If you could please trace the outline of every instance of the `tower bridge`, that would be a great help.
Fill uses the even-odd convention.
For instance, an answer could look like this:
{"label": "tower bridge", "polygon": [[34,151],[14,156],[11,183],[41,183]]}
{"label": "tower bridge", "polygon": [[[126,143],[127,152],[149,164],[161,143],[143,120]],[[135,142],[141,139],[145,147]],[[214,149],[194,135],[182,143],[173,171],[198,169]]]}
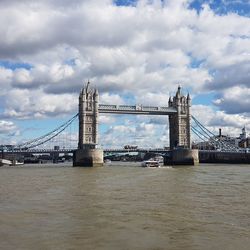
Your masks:
{"label": "tower bridge", "polygon": [[79,96],[79,140],[78,147],[79,149],[88,148],[94,148],[98,143],[98,135],[99,113],[122,114],[149,115],[169,115],[169,120],[170,130],[169,128],[170,148],[172,149],[177,146],[191,149],[191,140],[190,136],[191,128],[190,124],[191,116],[190,108],[191,106],[191,99],[189,95],[185,96],[181,94],[181,87],[179,86],[175,96],[168,99],[168,106],[160,107],[154,106],[132,105],[99,104],[99,94],[97,89],[89,89],[89,83],[82,89]]}
{"label": "tower bridge", "polygon": [[183,148],[181,160],[184,164],[186,160],[193,162],[198,159],[198,152],[194,156],[191,147],[191,114],[190,110],[191,104],[191,99],[189,95],[185,96],[181,93],[181,87],[179,86],[175,96],[169,97],[168,106],[161,107],[155,106],[133,105],[99,104],[99,94],[96,88],[90,89],[88,83],[81,91],[79,95],[79,135],[78,148],[74,153],[74,161],[73,165],[77,166],[102,165],[103,163],[103,150],[97,148],[98,142],[98,133],[99,115],[100,113],[123,114],[148,115],[169,115],[169,127],[170,149],[172,150],[177,147]]}
{"label": "tower bridge", "polygon": [[50,152],[45,150],[33,149],[44,144],[60,134],[78,117],[79,123],[78,148],[74,150],[73,159],[73,166],[98,166],[103,165],[103,149],[98,148],[98,139],[99,113],[146,115],[159,115],[168,116],[169,124],[169,131],[170,149],[173,150],[178,147],[182,149],[181,155],[174,156],[176,162],[180,160],[181,163],[192,164],[198,160],[198,152],[191,150],[191,99],[189,95],[185,96],[181,93],[181,87],[179,86],[175,95],[170,97],[166,102],[166,106],[127,105],[111,104],[99,104],[99,94],[97,88],[90,88],[89,83],[81,89],[79,96],[79,112],[67,122],[51,132],[39,137],[18,145],[10,151],[18,153],[25,151],[37,153],[42,152]]}
{"label": "tower bridge", "polygon": [[[74,153],[74,166],[94,166],[103,164],[103,153],[112,152],[132,152],[132,150],[123,148],[109,149],[100,149],[98,145],[99,114],[123,114],[146,115],[155,115],[168,116],[170,149],[172,152],[172,164],[193,164],[197,162],[200,156],[201,162],[235,162],[235,158],[240,163],[250,163],[250,155],[245,151],[243,152],[238,146],[224,140],[217,136],[200,123],[196,118],[191,115],[191,99],[189,95],[184,96],[181,92],[180,86],[174,96],[170,96],[166,106],[127,105],[111,104],[100,104],[98,90],[89,88],[89,82],[81,91],[79,95],[79,112],[63,124],[42,136],[35,138],[18,145],[0,145],[0,152],[4,160],[4,153],[9,155],[31,153],[35,154],[52,153]],[[46,144],[61,136],[66,129],[70,127],[77,118],[79,119],[79,127],[78,146],[71,147],[71,137],[61,149],[57,146],[53,149]],[[190,130],[203,141],[210,145],[213,151],[203,151],[199,150],[199,157],[198,150],[191,150],[191,135]],[[160,149],[137,148],[135,151],[140,152],[169,153],[168,150]]]}

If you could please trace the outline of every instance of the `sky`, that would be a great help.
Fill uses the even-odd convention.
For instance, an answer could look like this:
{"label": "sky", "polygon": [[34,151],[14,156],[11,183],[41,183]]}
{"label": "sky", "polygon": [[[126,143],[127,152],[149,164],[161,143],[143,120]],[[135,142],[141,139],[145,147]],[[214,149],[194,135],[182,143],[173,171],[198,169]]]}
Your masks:
{"label": "sky", "polygon": [[[184,94],[190,93],[192,100],[192,114],[209,129],[217,134],[220,127],[224,135],[239,136],[241,129],[245,126],[249,136],[250,132],[250,0],[115,0],[45,0],[41,1],[31,0],[0,0],[0,88],[0,144],[16,144],[43,135],[69,119],[78,112],[78,97],[80,89],[89,79],[92,86],[98,88],[100,95],[100,104],[135,104],[167,106],[169,95],[174,95],[179,84]],[[160,147],[168,144],[168,117],[146,116],[128,116],[100,115],[100,145],[114,147],[129,144],[135,144],[153,147]]]}

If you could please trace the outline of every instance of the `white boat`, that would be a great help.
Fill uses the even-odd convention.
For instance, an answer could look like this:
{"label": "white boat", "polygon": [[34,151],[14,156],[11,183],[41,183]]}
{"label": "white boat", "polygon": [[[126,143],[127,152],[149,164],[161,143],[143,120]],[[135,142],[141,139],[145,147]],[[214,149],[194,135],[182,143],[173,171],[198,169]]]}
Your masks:
{"label": "white boat", "polygon": [[0,166],[9,165],[11,165],[13,163],[9,160],[3,159],[0,159]]}
{"label": "white boat", "polygon": [[24,163],[22,162],[16,162],[15,165],[24,165]]}
{"label": "white boat", "polygon": [[109,164],[109,163],[113,162],[109,159],[105,159],[104,162],[105,163]]}
{"label": "white boat", "polygon": [[162,164],[163,166],[164,160],[163,156],[162,156],[158,155],[160,156],[155,156],[154,159],[155,160],[159,162],[161,166]]}
{"label": "white boat", "polygon": [[142,167],[160,167],[160,165],[159,161],[152,159],[148,159],[150,160],[144,161],[142,163]]}

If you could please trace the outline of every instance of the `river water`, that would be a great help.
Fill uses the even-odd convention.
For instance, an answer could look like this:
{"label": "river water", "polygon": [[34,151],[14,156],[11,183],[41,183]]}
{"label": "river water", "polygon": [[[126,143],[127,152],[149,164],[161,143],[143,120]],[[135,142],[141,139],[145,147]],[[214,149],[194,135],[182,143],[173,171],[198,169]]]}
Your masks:
{"label": "river water", "polygon": [[250,249],[250,165],[224,165],[202,164],[196,167],[158,168],[153,169],[139,167],[135,164],[124,165],[113,163],[102,168],[74,168],[69,165],[28,165],[20,167],[0,167],[0,249],[7,250],[51,249],[55,250],[70,249],[105,249],[109,250],[130,249],[168,249],[175,250],[183,249],[187,250],[206,249]]}

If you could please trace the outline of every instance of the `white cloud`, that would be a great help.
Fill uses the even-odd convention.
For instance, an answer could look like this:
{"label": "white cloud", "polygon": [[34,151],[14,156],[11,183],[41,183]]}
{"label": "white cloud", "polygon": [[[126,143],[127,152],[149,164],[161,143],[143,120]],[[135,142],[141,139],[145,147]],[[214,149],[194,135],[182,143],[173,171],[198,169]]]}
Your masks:
{"label": "white cloud", "polygon": [[[218,134],[219,130],[219,128],[222,128],[223,134],[237,137],[241,133],[241,129],[245,126],[248,131],[250,131],[250,117],[244,116],[240,114],[227,114],[223,111],[218,111],[220,110],[214,111],[211,107],[203,105],[193,105],[192,110],[192,115],[208,129],[214,134]],[[195,125],[194,121],[192,125]]]}
{"label": "white cloud", "polygon": [[99,123],[100,125],[105,124],[114,124],[115,122],[115,118],[114,116],[106,115],[100,115],[99,118]]}
{"label": "white cloud", "polygon": [[147,105],[158,106],[164,106],[164,107],[168,106],[169,94],[169,93],[162,94],[156,93],[147,93],[144,95],[138,96],[136,100],[136,103],[139,104]]}
{"label": "white cloud", "polygon": [[53,82],[58,82],[63,79],[72,76],[74,73],[73,68],[71,66],[67,65],[62,65],[59,63],[55,63],[50,69],[50,75],[52,79]]}
{"label": "white cloud", "polygon": [[29,70],[21,68],[22,69],[18,69],[14,70],[14,74],[13,78],[14,84],[15,84],[20,87],[24,86],[25,87],[29,87],[29,86],[32,82],[33,80],[31,74],[31,72]]}
{"label": "white cloud", "polygon": [[110,126],[110,128],[105,132],[101,134],[99,140],[101,145],[105,145],[105,147],[112,147],[117,148],[126,145],[136,145],[140,147],[148,148],[153,147],[153,148],[158,147],[165,147],[168,143],[168,131],[165,126],[158,125],[146,122],[135,123],[127,121],[123,124]]}
{"label": "white cloud", "polygon": [[[0,71],[1,100],[3,115],[16,118],[43,118],[68,114],[77,111],[78,92],[86,81],[90,78],[91,83],[99,89],[101,102],[106,103],[123,104],[134,100],[138,103],[166,106],[168,101],[169,93],[175,92],[178,84],[181,84],[184,90],[196,93],[206,93],[207,90],[216,92],[218,97],[215,103],[221,112],[215,111],[210,107],[205,108],[211,117],[211,123],[217,121],[225,122],[227,126],[238,131],[239,126],[231,120],[227,113],[244,113],[246,118],[239,116],[232,116],[241,123],[248,121],[249,113],[248,107],[250,79],[249,72],[250,50],[250,18],[231,13],[223,15],[218,15],[206,5],[198,12],[189,8],[189,0],[150,1],[142,0],[133,6],[121,7],[115,6],[111,0],[82,1],[78,0],[51,1],[0,1],[0,36],[3,38],[0,45],[0,60],[31,64],[31,69],[18,68],[8,69],[1,66]],[[104,116],[100,119],[105,123],[116,122],[110,118]],[[129,100],[125,99],[129,96],[133,97]],[[146,125],[142,130],[148,130]],[[198,114],[203,117],[201,110]],[[194,107],[194,114],[198,107]],[[137,122],[143,124],[142,119]]]}
{"label": "white cloud", "polygon": [[100,103],[105,104],[124,104],[124,101],[121,96],[117,95],[118,94],[113,94],[105,93],[101,95],[100,98]]}
{"label": "white cloud", "polygon": [[10,84],[12,80],[13,76],[13,74],[12,70],[1,67],[0,68],[0,88],[1,86],[0,96],[5,95],[6,93],[10,88]]}
{"label": "white cloud", "polygon": [[27,90],[11,90],[6,98],[7,107],[4,113],[5,117],[12,117],[25,119],[32,118],[39,118],[37,119],[43,118],[49,116],[53,117],[56,116],[75,112],[77,114],[77,107],[78,97],[74,95],[67,94],[57,95],[49,94],[45,94],[39,90],[35,90],[31,91]]}
{"label": "white cloud", "polygon": [[[172,91],[177,83],[181,82],[191,89],[200,90],[206,81],[212,80],[207,67],[218,68],[245,61],[248,57],[249,39],[243,38],[249,36],[249,19],[233,14],[218,16],[207,6],[198,14],[193,10],[187,8],[188,1],[167,1],[163,6],[158,0],[150,4],[146,1],[140,1],[136,7],[129,7],[123,8],[111,5],[111,1],[102,2],[102,9],[99,1],[74,1],[67,10],[61,8],[66,2],[62,2],[55,10],[46,1],[41,4],[17,4],[16,9],[12,5],[5,7],[11,10],[7,17],[12,20],[9,25],[9,37],[12,33],[11,30],[23,30],[23,32],[13,34],[10,45],[7,38],[4,42],[9,43],[3,48],[6,53],[6,46],[15,46],[12,52],[14,56],[25,58],[34,63],[31,75],[34,85],[45,85],[46,90],[55,93],[76,91],[75,86],[81,87],[75,82],[81,82],[82,78],[92,78],[102,86],[108,81],[113,82],[113,87],[122,91],[126,91],[124,87],[135,94],[142,89],[146,91],[152,91],[152,81],[160,91],[164,86],[164,82],[168,82],[169,87]],[[205,60],[202,66],[196,69],[190,67],[190,54],[200,60]],[[36,21],[45,13],[47,25],[36,25]],[[77,65],[64,65],[65,60],[74,59]],[[23,8],[27,8],[29,14],[23,15]],[[6,32],[6,26],[1,26],[0,31]],[[37,44],[35,37],[30,34],[37,34],[39,41]],[[18,27],[29,25],[31,26],[24,30]],[[72,87],[67,86],[69,82],[74,82]],[[26,39],[24,45],[19,40]],[[7,10],[3,8],[2,12],[6,14]],[[20,52],[16,51],[21,44]],[[56,86],[52,82],[59,82]],[[17,20],[21,19],[20,23],[13,19]],[[27,46],[26,50],[21,46]],[[37,32],[32,32],[33,28]]]}
{"label": "white cloud", "polygon": [[249,116],[250,118],[250,88],[237,86],[233,86],[233,87],[222,92],[222,94],[220,98],[216,100],[215,101],[214,103],[223,110],[230,114],[237,114],[242,113]]}
{"label": "white cloud", "polygon": [[12,133],[17,132],[17,128],[15,124],[12,121],[0,120],[0,134],[8,134]]}

